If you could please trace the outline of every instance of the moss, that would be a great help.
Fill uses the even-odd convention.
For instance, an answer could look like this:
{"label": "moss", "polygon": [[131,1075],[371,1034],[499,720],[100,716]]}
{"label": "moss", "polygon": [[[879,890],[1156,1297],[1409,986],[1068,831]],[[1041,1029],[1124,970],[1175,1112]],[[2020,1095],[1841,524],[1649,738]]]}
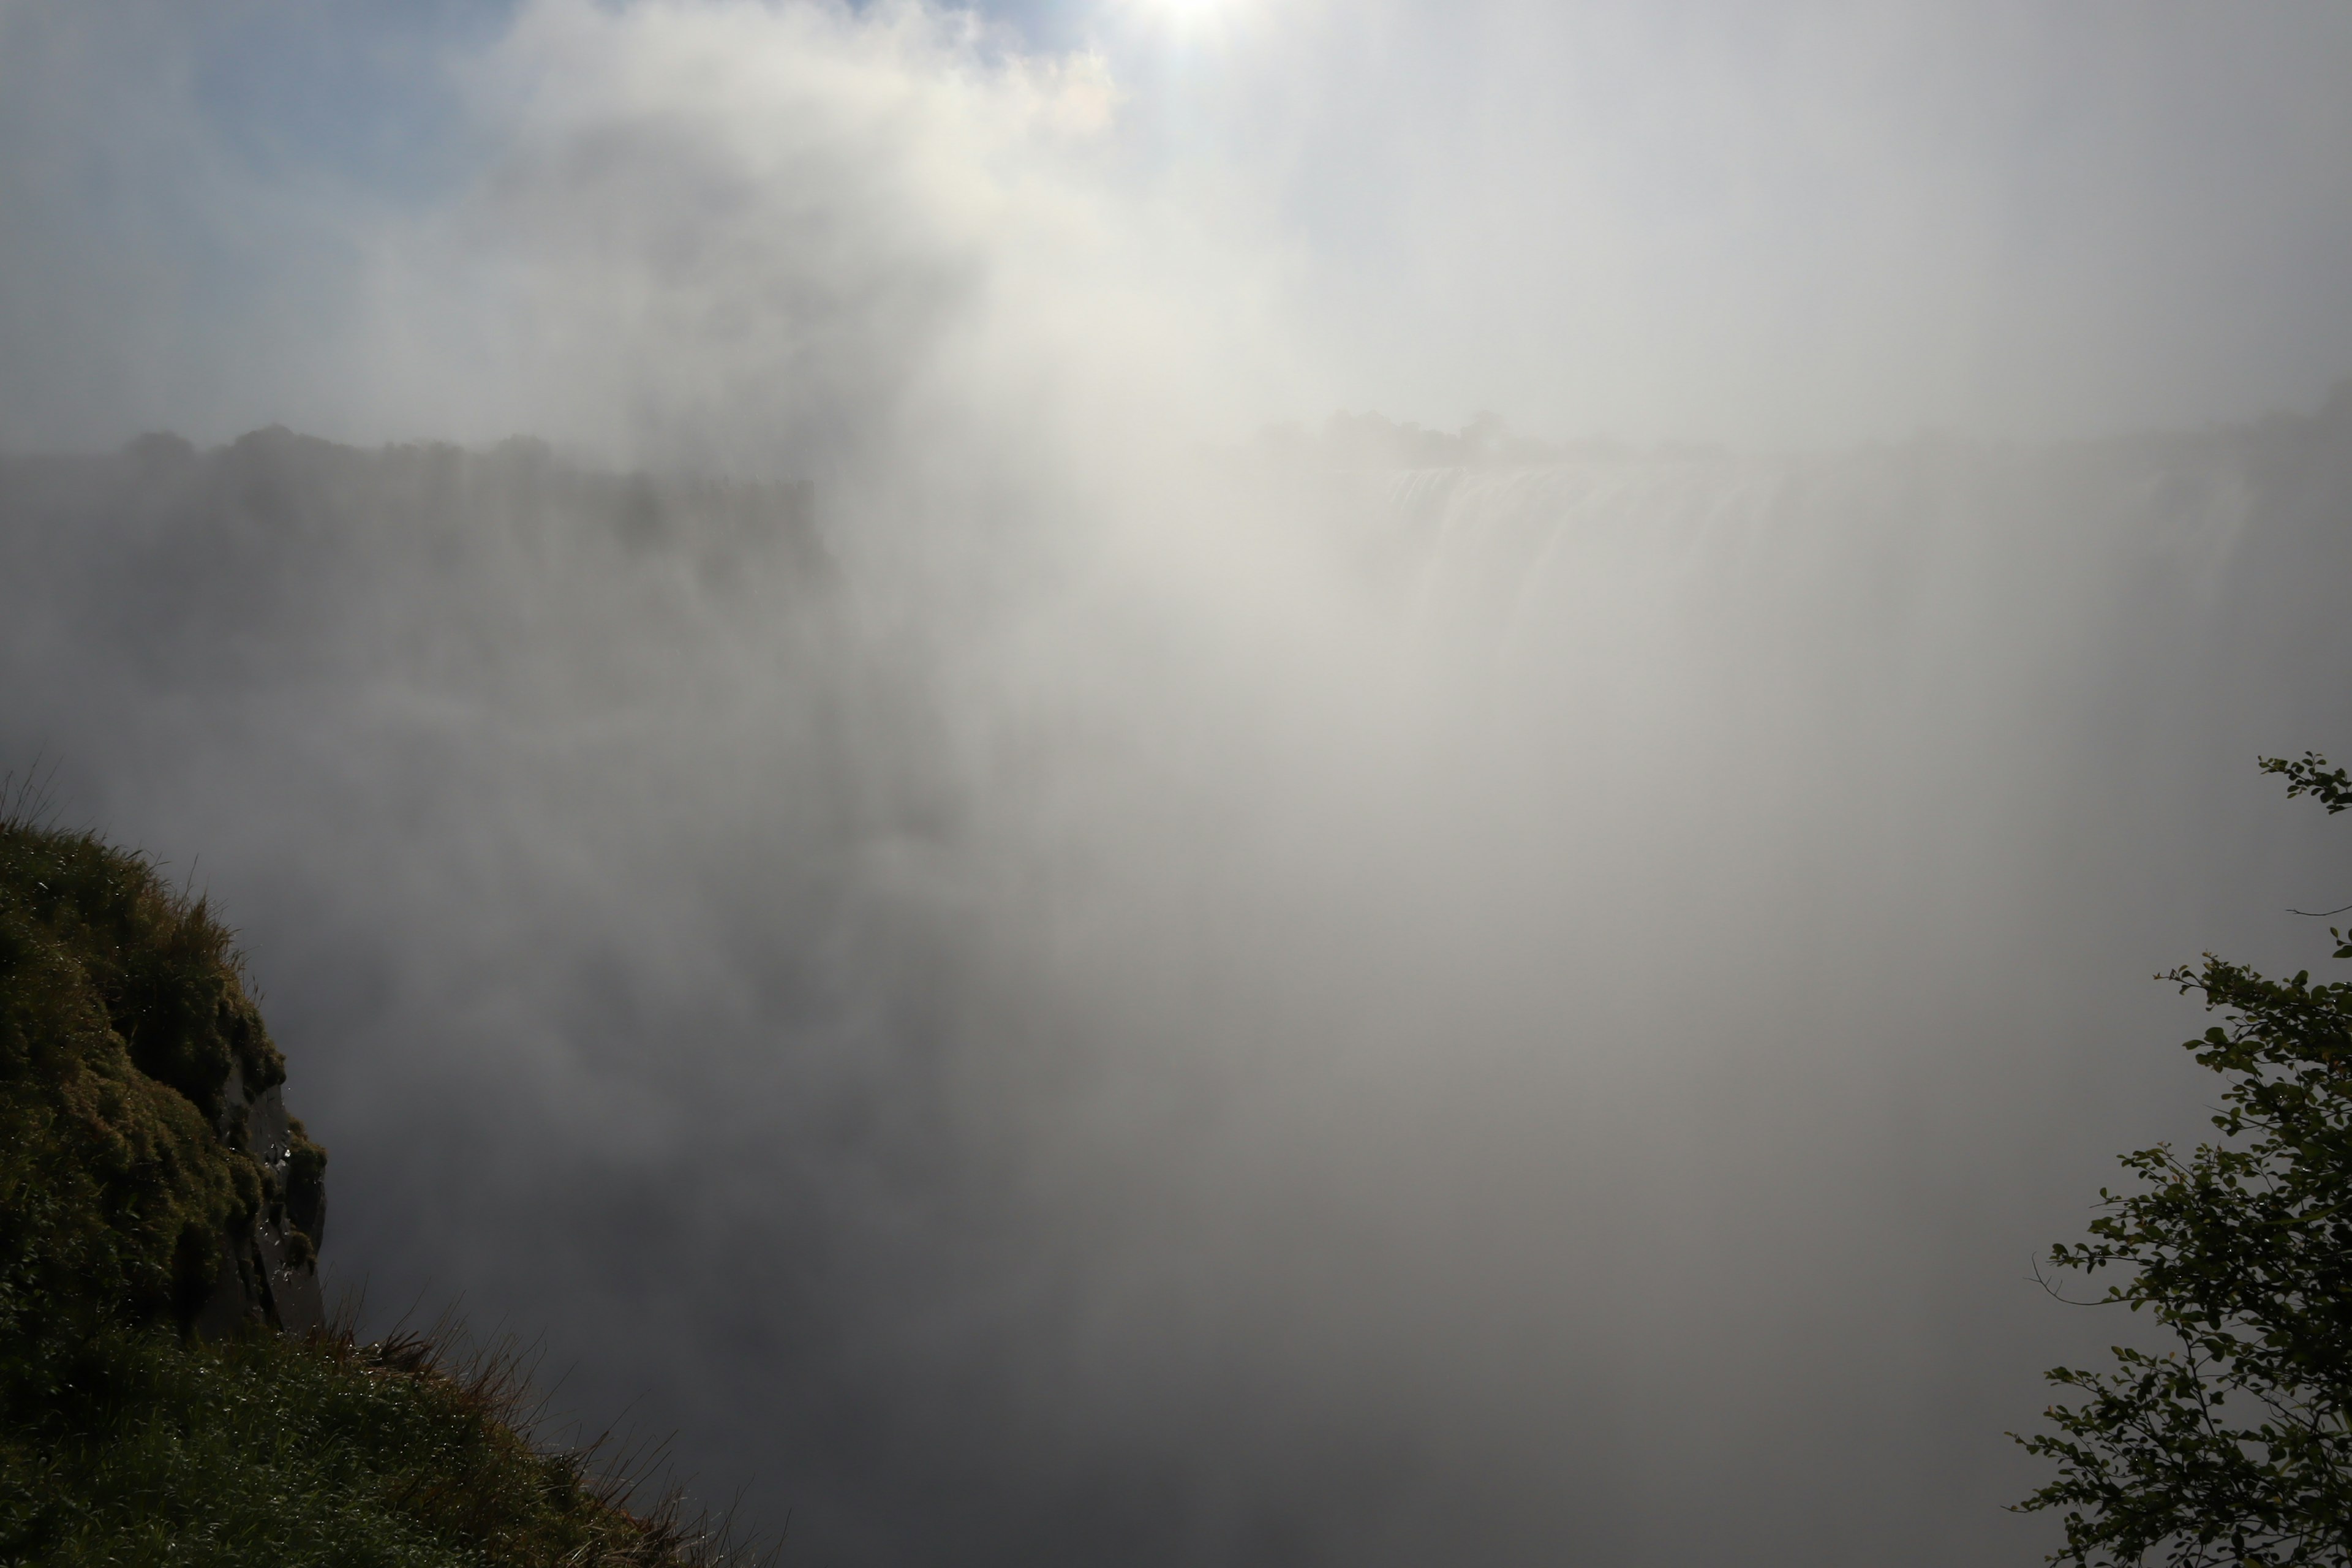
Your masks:
{"label": "moss", "polygon": [[284,1075],[231,961],[226,934],[199,905],[175,900],[144,861],[80,837],[0,823],[0,1386],[51,1387],[66,1348],[109,1324],[184,1320],[221,1269],[225,1236],[258,1210],[264,1174],[255,1162],[225,1147],[213,1130],[231,1062]]}
{"label": "moss", "polygon": [[262,1090],[284,1082],[285,1067],[247,992],[230,931],[212,916],[206,901],[176,895],[144,858],[107,846],[92,835],[58,832],[16,822],[0,832],[0,899],[50,939],[76,967],[139,1071],[181,1092],[212,1121],[220,1119],[229,1068],[236,1066],[248,1090]]}
{"label": "moss", "polygon": [[327,1163],[326,1151],[310,1139],[299,1119],[289,1119],[289,1147],[286,1162],[283,1199],[286,1217],[290,1226],[289,1244],[315,1257],[315,1247],[322,1241],[325,1204],[324,1176]]}

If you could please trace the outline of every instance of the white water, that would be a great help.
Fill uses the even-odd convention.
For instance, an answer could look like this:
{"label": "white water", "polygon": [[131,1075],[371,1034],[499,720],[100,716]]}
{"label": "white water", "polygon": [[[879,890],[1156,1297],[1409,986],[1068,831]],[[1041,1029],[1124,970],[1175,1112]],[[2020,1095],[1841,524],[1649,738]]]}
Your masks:
{"label": "white water", "polygon": [[2035,1481],[2000,1436],[2044,1403],[2037,1373],[2118,1332],[2025,1283],[2029,1256],[2077,1228],[2116,1150],[2196,1131],[2202,1088],[2171,1046],[2200,1026],[2145,976],[2208,945],[2294,964],[2318,947],[2281,905],[2346,897],[2345,847],[2253,775],[2254,752],[2345,744],[2346,699],[2328,662],[2351,494],[2343,405],[2315,423],[2090,447],[1908,447],[1808,458],[1596,457],[1539,468],[1367,473],[1178,469],[1151,505],[975,540],[879,527],[853,497],[821,499],[830,568],[798,545],[780,493],[591,482],[539,457],[340,453],[260,441],[215,456],[0,466],[0,756],[52,758],[60,809],[189,866],[244,929],[293,1070],[289,1100],[334,1152],[329,1267],[387,1317],[421,1291],[547,1338],[573,1407],[599,1421],[631,1400],[700,1479],[825,1562],[1974,1562],[2041,1551],[2043,1534],[1999,1510]]}

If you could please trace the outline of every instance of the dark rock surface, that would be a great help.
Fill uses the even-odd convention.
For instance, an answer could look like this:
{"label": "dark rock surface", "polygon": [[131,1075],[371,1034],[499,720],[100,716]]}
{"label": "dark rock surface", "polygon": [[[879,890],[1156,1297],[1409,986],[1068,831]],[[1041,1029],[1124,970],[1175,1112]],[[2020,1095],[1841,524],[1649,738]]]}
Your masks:
{"label": "dark rock surface", "polygon": [[280,1086],[253,1093],[234,1066],[225,1089],[225,1108],[216,1129],[230,1149],[251,1155],[265,1172],[268,1199],[247,1226],[226,1236],[221,1273],[190,1324],[194,1332],[207,1339],[220,1339],[255,1320],[285,1332],[300,1335],[325,1331],[327,1320],[317,1268],[317,1248],[323,1237],[325,1205],[321,1154],[286,1111]]}

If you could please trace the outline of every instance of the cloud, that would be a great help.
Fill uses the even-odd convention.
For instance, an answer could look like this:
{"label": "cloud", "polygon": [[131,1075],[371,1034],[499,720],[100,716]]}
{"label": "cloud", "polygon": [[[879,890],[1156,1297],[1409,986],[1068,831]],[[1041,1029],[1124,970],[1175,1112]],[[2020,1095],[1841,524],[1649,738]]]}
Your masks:
{"label": "cloud", "polygon": [[159,425],[214,439],[268,422],[358,437],[551,437],[616,460],[711,460],[761,472],[858,468],[908,424],[939,445],[953,427],[1036,446],[1063,419],[1110,430],[1099,405],[1198,418],[1270,338],[1253,246],[1132,179],[1116,136],[1123,91],[1100,54],[1037,55],[969,15],[906,3],[874,8],[752,3],[597,6],[582,0],[538,0],[488,43],[419,51],[406,91],[440,105],[442,124],[386,130],[404,156],[305,160],[281,124],[267,138],[205,95],[206,80],[247,67],[237,35],[39,9],[11,22],[18,98],[4,174],[31,223],[1,256],[22,373],[0,388],[0,408],[17,442],[109,442]]}
{"label": "cloud", "polygon": [[[990,59],[984,33],[967,20],[903,5],[865,17],[825,7],[650,6],[623,12],[555,3],[530,7],[494,54],[471,68],[467,85],[498,153],[423,258],[410,258],[378,310],[387,336],[438,321],[454,331],[424,343],[412,374],[427,384],[464,336],[505,407],[474,416],[545,423],[608,451],[661,440],[727,441],[734,457],[785,451],[801,458],[887,433],[985,303],[1008,251],[1027,237],[1039,253],[1071,238],[1056,211],[1063,140],[1098,129],[1108,108],[1105,81],[1089,62]],[[450,321],[441,302],[453,284],[474,316]]]}
{"label": "cloud", "polygon": [[1226,439],[1266,420],[1362,405],[1442,425],[1490,406],[1538,434],[1811,444],[1934,426],[2008,436],[2191,422],[2311,402],[2352,360],[2341,279],[2352,273],[2340,75],[2352,38],[2325,8],[2273,10],[2258,27],[2224,26],[2190,4],[2105,9],[1670,5],[1625,14],[1491,0],[1470,5],[1243,4],[1186,28],[1149,8],[1104,6],[1065,20],[1042,48],[1007,20],[929,5],[730,3],[425,7],[401,23],[362,6],[305,11],[259,0],[226,10],[18,4],[10,10],[0,174],[19,222],[0,248],[0,439],[101,445],[155,426],[218,437],[275,420],[349,436],[497,438],[525,427],[622,456],[667,450],[739,464],[858,443],[883,417],[972,421],[1036,401],[979,445],[1067,417],[1095,443],[1161,424]]}

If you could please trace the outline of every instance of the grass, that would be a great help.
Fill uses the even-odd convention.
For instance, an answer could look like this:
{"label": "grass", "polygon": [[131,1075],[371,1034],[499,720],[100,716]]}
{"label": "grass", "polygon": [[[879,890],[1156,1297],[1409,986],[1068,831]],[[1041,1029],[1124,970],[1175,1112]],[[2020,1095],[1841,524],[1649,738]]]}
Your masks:
{"label": "grass", "polygon": [[[242,1147],[241,1122],[222,1113],[231,1068],[257,1089],[282,1082],[286,1069],[250,996],[230,933],[202,902],[171,888],[148,859],[40,822],[18,802],[0,813],[0,1564],[532,1568],[716,1564],[733,1560],[725,1537],[684,1516],[674,1491],[648,1510],[632,1510],[633,1479],[598,1472],[593,1451],[551,1450],[532,1441],[524,1378],[510,1355],[452,1360],[447,1333],[359,1344],[347,1331],[296,1340],[255,1324],[218,1343],[193,1338],[188,1325],[236,1232],[266,1209],[282,1216],[289,1194]],[[325,1152],[301,1140],[289,1179],[319,1181]]]}
{"label": "grass", "polygon": [[344,1334],[300,1342],[259,1331],[212,1346],[152,1329],[98,1345],[63,1397],[26,1420],[12,1411],[0,1455],[0,1560],[84,1568],[172,1563],[198,1568],[413,1568],[716,1563],[727,1560],[726,1543],[682,1515],[674,1494],[647,1513],[630,1510],[621,1484],[594,1475],[590,1453],[542,1451],[528,1439],[521,1382],[511,1361],[493,1356],[452,1371],[438,1364],[435,1341],[410,1337],[362,1347]]}

